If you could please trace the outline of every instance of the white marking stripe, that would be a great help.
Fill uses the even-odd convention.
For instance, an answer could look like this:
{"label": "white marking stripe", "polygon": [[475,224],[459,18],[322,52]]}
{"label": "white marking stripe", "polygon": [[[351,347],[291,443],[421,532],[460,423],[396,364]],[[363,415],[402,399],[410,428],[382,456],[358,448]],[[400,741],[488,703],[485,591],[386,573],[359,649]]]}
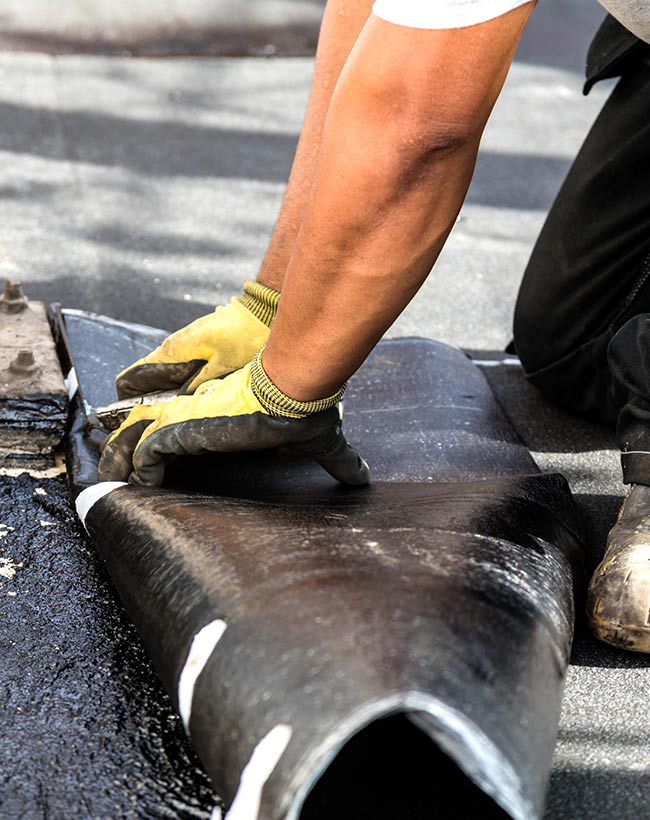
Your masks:
{"label": "white marking stripe", "polygon": [[73,367],[69,372],[67,376],[64,380],[64,382],[67,392],[69,400],[72,401],[79,387],[78,380],[75,368]]}
{"label": "white marking stripe", "polygon": [[257,820],[261,803],[262,789],[269,778],[287,747],[292,735],[292,728],[285,724],[278,724],[256,746],[248,763],[242,772],[238,789],[230,809],[227,813],[225,820]]}
{"label": "white marking stripe", "polygon": [[216,806],[213,810],[211,814],[210,820],[222,820],[223,816],[222,810],[220,806]]}
{"label": "white marking stripe", "polygon": [[119,487],[128,486],[126,482],[101,482],[85,489],[76,498],[75,504],[78,515],[84,527],[86,518],[91,508],[103,497]]}
{"label": "white marking stripe", "polygon": [[189,732],[189,724],[191,716],[193,696],[196,682],[208,661],[217,644],[223,635],[227,627],[226,621],[220,620],[215,620],[202,628],[194,637],[184,666],[179,678],[178,689],[178,698],[179,710],[186,732]]}
{"label": "white marking stripe", "polygon": [[504,358],[506,359],[492,360],[488,360],[470,359],[475,365],[483,367],[510,366],[521,366],[521,362],[519,358]]}

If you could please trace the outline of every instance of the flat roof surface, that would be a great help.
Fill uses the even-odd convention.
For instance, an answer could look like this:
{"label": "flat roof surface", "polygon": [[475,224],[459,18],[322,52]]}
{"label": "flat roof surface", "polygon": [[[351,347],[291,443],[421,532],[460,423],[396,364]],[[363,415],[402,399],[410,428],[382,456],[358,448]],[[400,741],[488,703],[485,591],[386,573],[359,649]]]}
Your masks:
{"label": "flat roof surface", "polygon": [[[0,55],[0,157],[4,168],[0,192],[3,230],[0,273],[21,276],[30,298],[86,309],[171,330],[227,301],[256,270],[276,215],[300,126],[312,69],[312,58],[228,59],[183,58],[142,60],[98,55],[48,54],[36,40],[23,52],[15,39]],[[427,336],[467,348],[479,360],[497,362],[507,341],[518,282],[549,205],[611,85],[597,87],[586,99],[581,92],[585,49],[604,12],[591,0],[541,0],[486,132],[474,180],[459,220],[433,274],[389,334]],[[649,657],[613,651],[593,640],[579,622],[548,801],[547,818],[635,818],[647,814],[650,797]],[[622,496],[617,451],[610,431],[575,418],[546,404],[524,381],[517,365],[492,363],[483,368],[503,406],[543,470],[564,472],[584,513],[588,535],[588,569],[595,567]],[[49,4],[25,0],[2,9],[5,35],[38,19],[30,31],[48,30]],[[16,600],[48,587],[35,562],[2,579],[0,595],[30,576]],[[299,25],[314,26],[315,3],[290,3]],[[147,659],[137,652],[129,656],[129,668],[148,674]],[[78,4],[79,20],[68,25],[83,38],[97,21],[84,22]],[[76,567],[93,589],[97,570],[92,561]],[[130,817],[146,816],[135,798]],[[0,541],[5,556],[11,556],[11,538]],[[34,598],[23,600],[29,610],[40,605]],[[138,14],[147,3],[129,4]],[[82,608],[75,615],[89,628]],[[41,696],[56,699],[56,687]]]}

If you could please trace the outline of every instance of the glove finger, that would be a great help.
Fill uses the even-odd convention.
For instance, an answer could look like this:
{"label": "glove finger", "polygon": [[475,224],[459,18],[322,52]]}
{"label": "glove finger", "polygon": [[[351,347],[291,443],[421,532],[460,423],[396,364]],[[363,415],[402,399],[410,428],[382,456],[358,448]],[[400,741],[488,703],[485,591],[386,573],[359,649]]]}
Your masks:
{"label": "glove finger", "polygon": [[370,481],[370,473],[368,465],[355,449],[349,445],[344,435],[339,421],[325,436],[321,436],[306,443],[290,447],[294,451],[309,455],[334,478],[342,484],[357,486],[367,485]]}
{"label": "glove finger", "polygon": [[206,363],[206,359],[196,359],[183,362],[169,363],[149,363],[135,364],[118,374],[116,378],[116,388],[119,399],[124,399],[156,391],[177,388],[194,378]]}
{"label": "glove finger", "polygon": [[128,481],[133,470],[132,457],[140,438],[147,427],[152,423],[153,419],[143,419],[124,427],[119,428],[104,444],[98,467],[98,478],[100,482],[107,481]]}
{"label": "glove finger", "polygon": [[315,456],[315,460],[334,478],[342,484],[357,486],[367,485],[370,481],[370,471],[367,463],[354,448],[350,446],[341,432],[340,437],[340,443],[335,452]]}
{"label": "glove finger", "polygon": [[120,427],[111,434],[102,446],[102,452],[98,468],[98,476],[100,481],[127,481],[132,470],[132,456],[142,435],[148,426],[158,418],[164,408],[164,404],[160,405],[147,404],[134,407]]}

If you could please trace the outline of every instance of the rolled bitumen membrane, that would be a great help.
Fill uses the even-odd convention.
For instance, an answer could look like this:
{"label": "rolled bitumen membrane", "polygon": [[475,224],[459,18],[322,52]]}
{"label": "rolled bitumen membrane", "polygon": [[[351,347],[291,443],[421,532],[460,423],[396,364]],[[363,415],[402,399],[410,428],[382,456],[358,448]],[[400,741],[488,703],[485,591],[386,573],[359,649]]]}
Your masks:
{"label": "rolled bitumen membrane", "polygon": [[573,584],[580,571],[582,553],[575,510],[566,482],[558,475],[541,475],[508,424],[479,370],[458,350],[427,340],[410,339],[382,342],[350,383],[345,405],[345,434],[370,463],[374,483],[367,489],[341,488],[315,464],[282,452],[178,459],[169,467],[163,489],[92,484],[97,447],[83,433],[84,407],[110,402],[110,384],[103,380],[158,343],[159,333],[77,313],[65,314],[66,335],[81,389],[70,456],[79,512],[213,783],[229,808],[228,820],[393,817],[466,816],[527,818],[541,816],[573,630]]}

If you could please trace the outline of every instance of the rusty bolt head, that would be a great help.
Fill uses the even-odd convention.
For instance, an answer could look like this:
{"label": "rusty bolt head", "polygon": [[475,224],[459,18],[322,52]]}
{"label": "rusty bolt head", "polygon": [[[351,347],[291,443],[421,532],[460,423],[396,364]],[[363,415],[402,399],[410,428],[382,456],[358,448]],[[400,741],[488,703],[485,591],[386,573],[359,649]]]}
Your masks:
{"label": "rusty bolt head", "polygon": [[13,373],[19,375],[28,375],[33,373],[38,368],[32,351],[27,349],[21,349],[18,353],[14,360],[9,364],[9,370]]}
{"label": "rusty bolt head", "polygon": [[21,312],[27,308],[28,302],[25,296],[20,282],[13,282],[6,280],[4,291],[0,299],[0,311],[7,313],[17,313]]}

